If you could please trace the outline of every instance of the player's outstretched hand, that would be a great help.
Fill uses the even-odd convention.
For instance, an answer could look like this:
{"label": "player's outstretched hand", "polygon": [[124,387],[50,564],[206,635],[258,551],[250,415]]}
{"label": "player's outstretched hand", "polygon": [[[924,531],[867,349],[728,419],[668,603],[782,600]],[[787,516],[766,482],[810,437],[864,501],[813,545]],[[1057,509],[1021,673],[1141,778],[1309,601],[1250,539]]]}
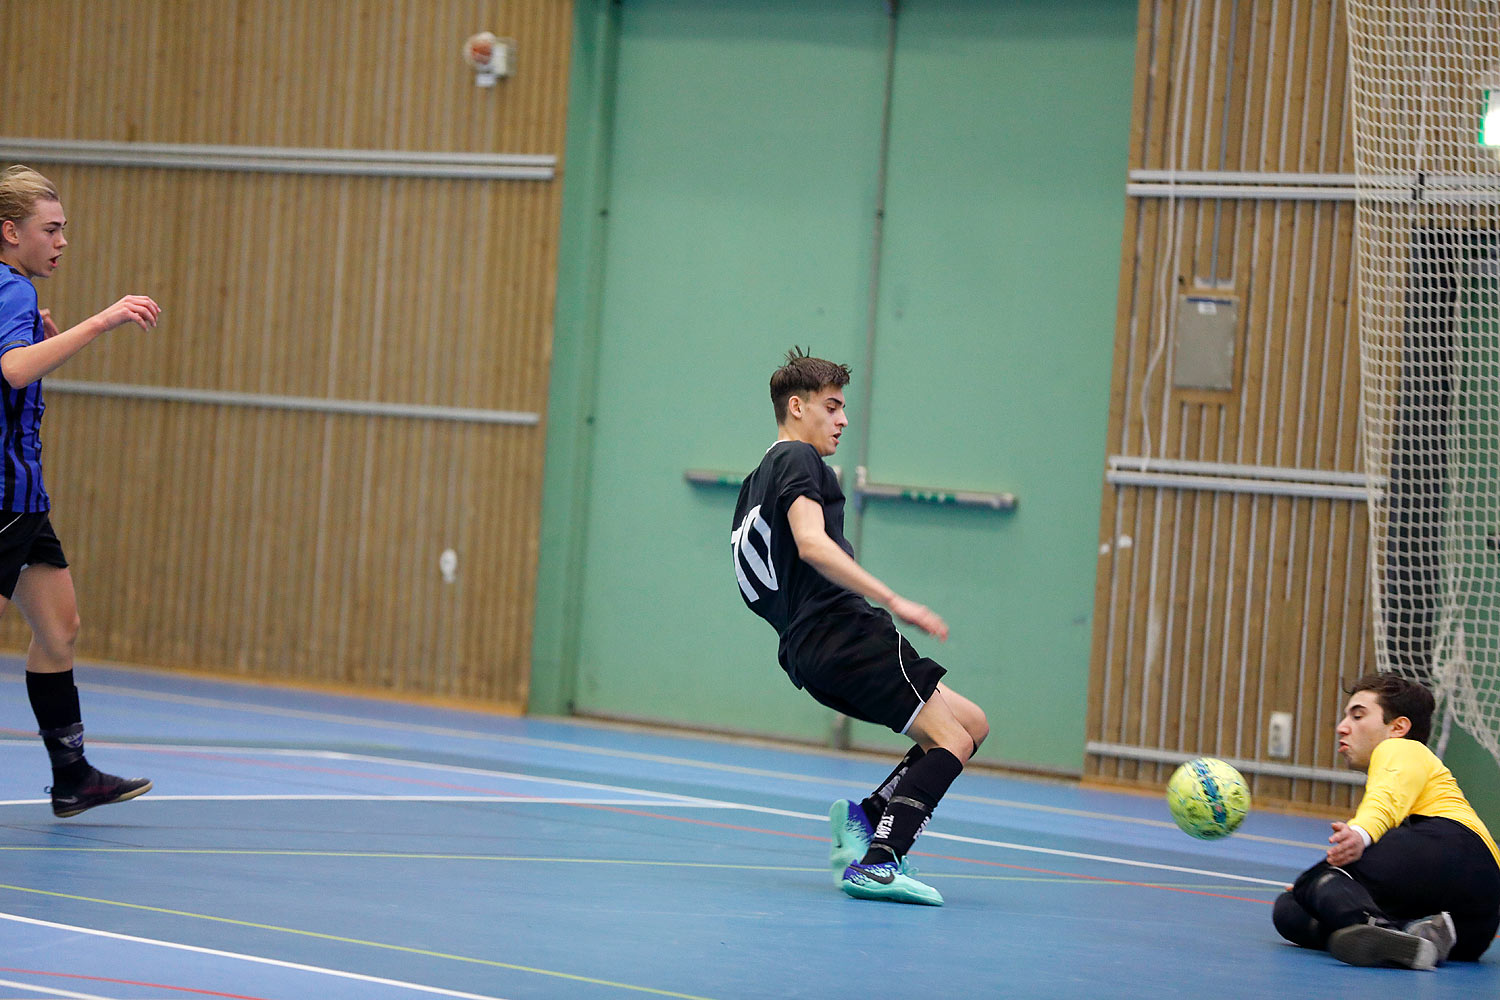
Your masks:
{"label": "player's outstretched hand", "polygon": [[155,328],[161,309],[150,297],[142,295],[127,295],[94,317],[102,322],[106,331],[114,329],[132,321],[146,331]]}
{"label": "player's outstretched hand", "polygon": [[40,315],[43,326],[44,339],[50,338],[59,334],[59,329],[52,317],[50,309],[40,309]]}
{"label": "player's outstretched hand", "polygon": [[1342,867],[1359,860],[1365,849],[1364,841],[1359,832],[1345,823],[1336,821],[1331,824],[1333,832],[1329,839],[1330,847],[1327,853],[1327,862],[1336,867]]}
{"label": "player's outstretched hand", "polygon": [[941,641],[946,641],[948,634],[948,626],[940,616],[925,606],[898,596],[890,601],[889,609],[896,617],[921,629],[925,632],[936,637]]}

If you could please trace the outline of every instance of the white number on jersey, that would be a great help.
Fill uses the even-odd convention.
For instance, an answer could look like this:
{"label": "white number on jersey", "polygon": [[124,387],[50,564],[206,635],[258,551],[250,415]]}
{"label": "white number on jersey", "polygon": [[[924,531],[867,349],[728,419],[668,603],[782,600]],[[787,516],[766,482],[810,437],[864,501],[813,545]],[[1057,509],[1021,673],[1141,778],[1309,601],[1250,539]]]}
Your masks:
{"label": "white number on jersey", "polygon": [[[747,575],[747,568],[768,589],[773,591],[779,588],[774,568],[769,561],[771,549],[771,528],[760,516],[761,506],[757,505],[748,512],[739,527],[732,532],[731,541],[736,575],[741,589],[747,601],[756,602],[760,596]],[[763,538],[767,558],[763,559],[751,541],[751,528]]]}

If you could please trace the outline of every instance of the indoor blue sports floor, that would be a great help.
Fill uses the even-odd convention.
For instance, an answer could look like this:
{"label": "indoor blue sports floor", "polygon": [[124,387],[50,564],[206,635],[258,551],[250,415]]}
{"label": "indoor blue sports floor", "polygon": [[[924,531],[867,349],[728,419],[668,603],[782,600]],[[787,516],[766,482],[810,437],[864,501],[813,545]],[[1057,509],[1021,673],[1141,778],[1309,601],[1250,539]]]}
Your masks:
{"label": "indoor blue sports floor", "polygon": [[1281,943],[1270,925],[1270,900],[1320,853],[1326,822],[1255,812],[1228,841],[1200,844],[1175,830],[1160,799],[970,770],[960,778],[916,848],[921,875],[947,897],[942,909],[856,901],[838,892],[826,864],[828,802],[865,793],[890,767],[881,759],[569,721],[524,719],[88,665],[78,670],[93,763],[119,774],[151,776],[156,790],[141,799],[56,821],[46,803],[47,757],[32,733],[20,662],[0,662],[0,998],[264,998],[268,1000],[394,1000],[398,998],[623,998],[1210,997],[1241,998],[1397,994],[1407,998],[1500,997],[1500,945],[1481,962],[1424,972],[1356,968]]}

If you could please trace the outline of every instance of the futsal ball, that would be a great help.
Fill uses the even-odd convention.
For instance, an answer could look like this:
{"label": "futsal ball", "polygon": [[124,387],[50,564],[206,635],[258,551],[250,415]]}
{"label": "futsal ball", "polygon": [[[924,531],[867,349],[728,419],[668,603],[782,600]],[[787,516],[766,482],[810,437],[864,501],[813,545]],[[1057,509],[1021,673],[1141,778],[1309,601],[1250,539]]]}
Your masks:
{"label": "futsal ball", "polygon": [[1208,840],[1222,838],[1234,832],[1241,824],[1250,809],[1250,793],[1244,778],[1235,768],[1220,759],[1205,757],[1186,762],[1175,771],[1167,784],[1167,801],[1174,820],[1183,831],[1196,838]]}

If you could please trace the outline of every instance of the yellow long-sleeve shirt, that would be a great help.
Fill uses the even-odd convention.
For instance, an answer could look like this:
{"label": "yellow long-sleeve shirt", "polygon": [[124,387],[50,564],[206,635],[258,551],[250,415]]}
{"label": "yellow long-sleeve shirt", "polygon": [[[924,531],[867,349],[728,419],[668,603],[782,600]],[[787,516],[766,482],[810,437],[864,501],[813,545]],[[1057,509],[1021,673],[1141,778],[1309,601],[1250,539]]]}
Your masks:
{"label": "yellow long-sleeve shirt", "polygon": [[1411,815],[1449,818],[1469,828],[1479,835],[1500,865],[1500,853],[1494,840],[1463,794],[1448,768],[1427,746],[1415,740],[1403,738],[1387,738],[1372,751],[1365,793],[1350,824],[1362,828],[1374,842]]}

